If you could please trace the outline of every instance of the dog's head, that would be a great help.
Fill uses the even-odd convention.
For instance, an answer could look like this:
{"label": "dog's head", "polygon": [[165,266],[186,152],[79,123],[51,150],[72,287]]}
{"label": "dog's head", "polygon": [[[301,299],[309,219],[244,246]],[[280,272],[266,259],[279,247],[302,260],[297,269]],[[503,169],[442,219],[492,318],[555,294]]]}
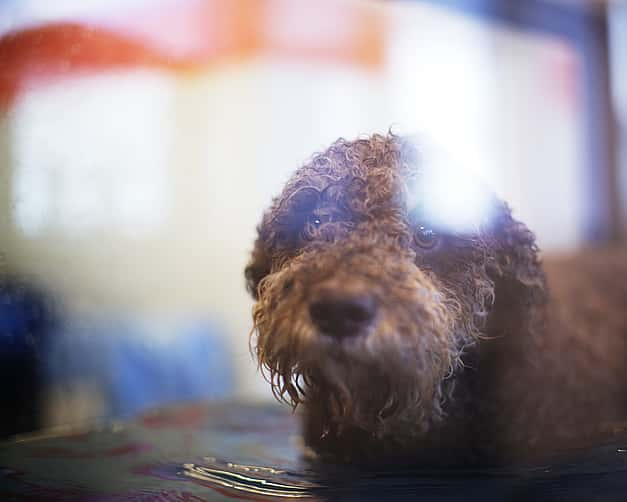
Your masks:
{"label": "dog's head", "polygon": [[392,135],[376,135],[351,142],[341,139],[296,172],[264,217],[246,274],[248,288],[257,301],[253,311],[254,327],[251,342],[260,365],[270,380],[276,396],[296,406],[315,397],[337,425],[355,426],[374,434],[386,434],[392,425],[410,419],[417,435],[445,416],[445,404],[458,371],[463,367],[465,351],[483,338],[501,333],[488,333],[497,308],[509,310],[526,305],[532,290],[543,285],[533,236],[525,226],[512,219],[508,208],[486,191],[482,202],[488,210],[462,228],[447,224],[445,216],[424,203],[437,191],[440,198],[448,196],[433,185],[435,178],[422,164],[411,141]]}

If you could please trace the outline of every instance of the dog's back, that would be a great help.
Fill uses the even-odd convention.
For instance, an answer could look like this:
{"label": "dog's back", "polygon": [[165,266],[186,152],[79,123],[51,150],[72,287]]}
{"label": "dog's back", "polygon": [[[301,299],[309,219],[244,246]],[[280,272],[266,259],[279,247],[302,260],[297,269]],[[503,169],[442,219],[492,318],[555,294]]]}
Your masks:
{"label": "dog's back", "polygon": [[627,277],[627,249],[591,249],[567,255],[546,256],[543,260],[549,298],[542,329],[532,331],[529,339],[506,340],[494,354],[493,363],[501,382],[498,402],[511,411],[502,415],[505,434],[504,440],[516,455],[519,449],[540,452],[553,450],[570,444],[577,446],[593,439],[627,417]]}
{"label": "dog's back", "polygon": [[606,414],[607,419],[622,415],[627,409],[627,326],[627,249],[609,249],[589,250],[565,256],[548,257],[543,261],[548,284],[552,324],[547,332],[547,343],[554,343],[554,350],[550,352],[555,359],[555,367],[562,373],[566,392],[570,392],[571,403],[598,402],[601,407],[598,411]]}

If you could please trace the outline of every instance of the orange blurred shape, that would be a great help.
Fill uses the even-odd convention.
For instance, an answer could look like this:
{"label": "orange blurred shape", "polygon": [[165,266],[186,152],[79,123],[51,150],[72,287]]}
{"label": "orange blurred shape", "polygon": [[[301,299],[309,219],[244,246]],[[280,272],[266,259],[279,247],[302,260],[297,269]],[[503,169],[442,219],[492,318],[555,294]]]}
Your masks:
{"label": "orange blurred shape", "polygon": [[9,34],[0,39],[0,107],[8,107],[21,91],[51,79],[83,72],[95,72],[114,68],[159,67],[174,71],[199,69],[213,64],[265,55],[281,59],[347,65],[366,70],[379,70],[383,64],[386,25],[382,10],[370,4],[333,0],[188,0],[157,9],[153,7],[142,13],[90,23],[79,20],[36,27]]}

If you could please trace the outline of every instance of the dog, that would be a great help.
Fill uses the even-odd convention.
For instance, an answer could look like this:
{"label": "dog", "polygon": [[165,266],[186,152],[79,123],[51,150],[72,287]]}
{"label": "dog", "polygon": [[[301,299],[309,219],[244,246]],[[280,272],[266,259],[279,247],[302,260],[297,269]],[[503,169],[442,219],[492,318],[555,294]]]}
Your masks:
{"label": "dog", "polygon": [[611,424],[622,421],[626,413],[627,253],[618,250],[588,251],[554,260],[541,261],[533,232],[513,217],[509,206],[472,180],[466,187],[480,191],[483,211],[473,216],[477,204],[470,202],[457,213],[463,224],[450,218],[446,207],[456,196],[445,188],[456,179],[437,177],[441,170],[422,161],[413,140],[390,133],[349,141],[340,139],[299,168],[262,218],[251,258],[245,270],[247,288],[255,299],[251,348],[277,399],[303,409],[303,433],[306,445],[321,457],[343,462],[419,459],[508,461],[546,455],[593,441]]}

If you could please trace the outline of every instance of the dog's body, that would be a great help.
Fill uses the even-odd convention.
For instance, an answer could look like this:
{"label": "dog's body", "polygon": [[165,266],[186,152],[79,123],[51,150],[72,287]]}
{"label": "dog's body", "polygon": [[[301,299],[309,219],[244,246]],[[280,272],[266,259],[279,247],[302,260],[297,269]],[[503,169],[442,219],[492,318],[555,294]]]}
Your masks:
{"label": "dog's body", "polygon": [[377,135],[352,142],[340,140],[299,169],[262,221],[253,256],[246,272],[249,289],[258,301],[254,309],[256,354],[262,368],[268,372],[275,394],[295,406],[304,404],[304,440],[317,452],[341,460],[372,460],[384,458],[508,459],[550,452],[595,438],[606,425],[624,418],[627,400],[627,253],[620,251],[590,252],[540,264],[532,232],[512,218],[507,206],[486,192],[489,210],[462,229],[450,226],[423,203],[432,191],[428,168],[421,166],[413,145],[402,137]]}

